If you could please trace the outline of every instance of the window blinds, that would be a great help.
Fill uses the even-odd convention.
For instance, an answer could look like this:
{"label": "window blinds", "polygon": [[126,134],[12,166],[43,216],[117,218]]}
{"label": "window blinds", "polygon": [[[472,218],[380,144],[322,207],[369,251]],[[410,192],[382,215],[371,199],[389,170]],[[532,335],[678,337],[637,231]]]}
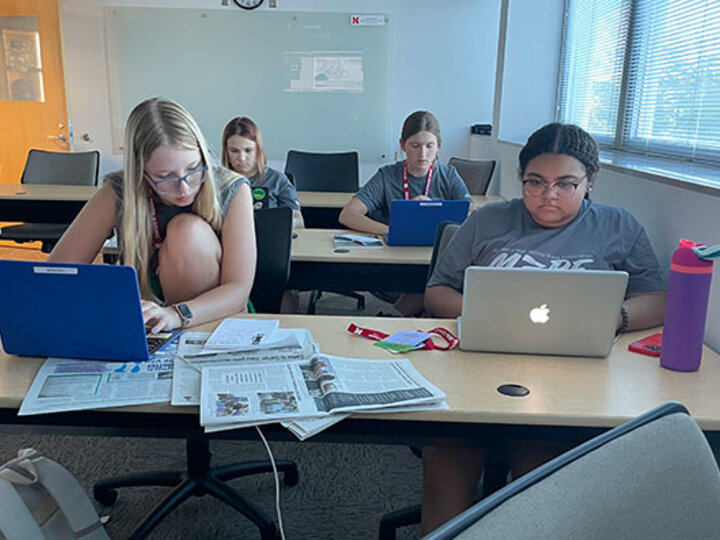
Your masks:
{"label": "window blinds", "polygon": [[576,123],[584,127],[605,146],[647,154],[677,157],[691,160],[720,162],[720,2],[714,0],[568,0],[562,51],[558,99],[558,117],[560,121]]}

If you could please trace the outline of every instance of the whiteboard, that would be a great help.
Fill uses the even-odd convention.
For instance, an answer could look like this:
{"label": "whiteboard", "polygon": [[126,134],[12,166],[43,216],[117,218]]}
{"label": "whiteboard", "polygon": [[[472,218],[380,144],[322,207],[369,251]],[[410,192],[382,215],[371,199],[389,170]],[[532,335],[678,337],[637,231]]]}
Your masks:
{"label": "whiteboard", "polygon": [[351,26],[350,14],[334,13],[180,9],[129,7],[107,7],[104,13],[113,141],[114,152],[122,153],[124,125],[130,111],[140,102],[153,96],[168,96],[183,105],[197,121],[216,156],[220,156],[222,129],[234,116],[249,116],[260,126],[269,159],[284,160],[289,149],[325,152],[357,150],[361,161],[381,162],[390,151],[389,100],[391,20],[387,14],[380,17],[381,25]]}

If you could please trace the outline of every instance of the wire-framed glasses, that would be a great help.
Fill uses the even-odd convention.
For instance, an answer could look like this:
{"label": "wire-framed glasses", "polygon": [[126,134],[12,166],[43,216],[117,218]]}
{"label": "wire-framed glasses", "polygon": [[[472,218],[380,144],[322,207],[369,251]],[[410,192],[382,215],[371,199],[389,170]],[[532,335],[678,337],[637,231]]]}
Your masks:
{"label": "wire-framed glasses", "polygon": [[170,193],[179,189],[182,182],[185,182],[189,188],[195,188],[199,186],[205,181],[208,168],[207,166],[203,166],[188,172],[185,176],[179,177],[168,177],[160,179],[153,179],[145,170],[144,174],[152,183],[158,192],[166,193]]}
{"label": "wire-framed glasses", "polygon": [[582,182],[585,177],[581,177],[575,181],[563,180],[551,184],[537,179],[523,179],[522,182],[524,193],[531,197],[543,197],[549,190],[553,190],[559,198],[564,199],[572,198],[578,187]]}

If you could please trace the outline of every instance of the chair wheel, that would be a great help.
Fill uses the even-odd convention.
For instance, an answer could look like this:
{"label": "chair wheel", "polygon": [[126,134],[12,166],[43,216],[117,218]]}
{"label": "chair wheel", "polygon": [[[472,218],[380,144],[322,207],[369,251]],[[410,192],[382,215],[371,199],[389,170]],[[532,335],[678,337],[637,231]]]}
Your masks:
{"label": "chair wheel", "polygon": [[299,479],[298,470],[296,466],[286,469],[283,476],[283,481],[284,485],[291,487],[297,485]]}
{"label": "chair wheel", "polygon": [[118,495],[117,490],[113,489],[105,488],[97,486],[93,488],[93,495],[96,501],[106,506],[109,506],[115,503]]}

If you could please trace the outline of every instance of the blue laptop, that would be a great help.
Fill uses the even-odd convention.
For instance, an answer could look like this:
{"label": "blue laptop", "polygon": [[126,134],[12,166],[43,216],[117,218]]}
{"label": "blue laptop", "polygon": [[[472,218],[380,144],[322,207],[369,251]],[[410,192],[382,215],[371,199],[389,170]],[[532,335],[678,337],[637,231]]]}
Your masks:
{"label": "blue laptop", "polygon": [[441,222],[446,221],[461,223],[467,218],[470,202],[466,200],[391,200],[389,232],[386,238],[387,245],[404,246],[433,246],[437,227]]}
{"label": "blue laptop", "polygon": [[135,361],[148,360],[152,353],[163,348],[178,335],[179,331],[163,332],[148,336],[143,321],[138,284],[135,269],[129,266],[49,263],[9,260],[0,260],[0,337],[5,353],[27,356],[91,359],[110,361]]}

